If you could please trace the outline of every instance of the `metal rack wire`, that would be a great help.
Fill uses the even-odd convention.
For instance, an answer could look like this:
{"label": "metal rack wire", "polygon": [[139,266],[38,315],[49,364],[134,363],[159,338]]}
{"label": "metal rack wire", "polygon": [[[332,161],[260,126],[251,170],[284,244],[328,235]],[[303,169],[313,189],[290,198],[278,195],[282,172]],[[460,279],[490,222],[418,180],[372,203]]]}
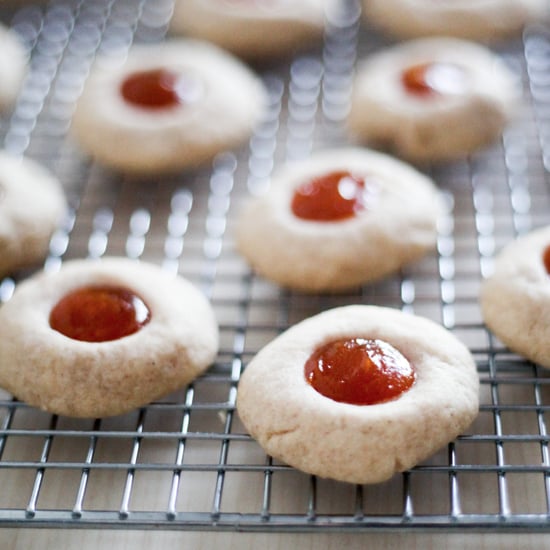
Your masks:
{"label": "metal rack wire", "polygon": [[[514,236],[550,222],[549,168],[550,164],[550,29],[541,25],[527,30],[522,40],[495,46],[524,84],[525,110],[497,145],[464,161],[429,169],[446,199],[447,211],[439,223],[438,252],[395,276],[348,294],[308,296],[285,291],[253,275],[233,248],[232,228],[243,198],[264,189],[273,170],[286,159],[304,157],[316,148],[345,143],[343,126],[356,59],[383,44],[385,40],[363,25],[357,0],[345,1],[343,10],[332,17],[323,46],[281,64],[259,69],[271,94],[268,114],[245,149],[220,155],[211,165],[195,172],[142,181],[112,173],[84,158],[68,134],[73,106],[95,56],[128,47],[134,41],[157,41],[165,35],[172,7],[170,0],[52,0],[46,3],[1,9],[2,18],[22,35],[31,54],[31,69],[12,116],[0,121],[0,133],[6,150],[33,157],[53,169],[65,185],[71,208],[66,220],[53,237],[46,269],[56,269],[66,258],[123,255],[153,261],[192,280],[212,299],[221,327],[221,350],[214,366],[189,387],[130,414],[110,419],[78,420],[48,415],[0,394],[0,525],[274,531],[410,529],[550,530],[550,456],[547,424],[550,404],[550,379],[543,369],[510,353],[483,326],[476,298],[481,278],[490,272],[495,251]],[[356,486],[310,477],[267,457],[246,434],[235,412],[238,379],[247,362],[262,346],[291,324],[325,309],[350,303],[374,303],[403,309],[438,320],[468,345],[477,360],[482,386],[480,415],[472,428],[426,462],[377,486]],[[0,281],[0,303],[9,300],[20,276]]]}

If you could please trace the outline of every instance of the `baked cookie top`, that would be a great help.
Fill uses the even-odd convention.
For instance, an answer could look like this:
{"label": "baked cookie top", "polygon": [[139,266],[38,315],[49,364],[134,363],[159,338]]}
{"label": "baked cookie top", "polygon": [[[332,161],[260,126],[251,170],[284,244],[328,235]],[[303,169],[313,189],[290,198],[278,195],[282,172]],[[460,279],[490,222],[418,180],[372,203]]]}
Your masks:
{"label": "baked cookie top", "polygon": [[235,230],[237,248],[259,274],[284,286],[309,292],[347,289],[382,277],[421,257],[435,247],[437,219],[441,211],[440,196],[431,180],[406,164],[381,153],[359,148],[345,148],[318,152],[307,159],[290,163],[273,176],[269,190],[262,196],[251,198],[240,213]]}
{"label": "baked cookie top", "polygon": [[[478,414],[479,382],[475,364],[467,348],[448,331],[430,320],[382,307],[356,305],[329,310],[295,325],[264,347],[246,366],[238,387],[237,409],[244,426],[268,454],[307,473],[354,483],[376,483],[388,479],[395,473],[409,469],[434,453],[465,430]],[[375,395],[386,392],[393,383],[395,355],[413,372],[412,383],[402,391],[382,400],[343,400],[341,395],[327,397],[326,390],[318,391],[315,376],[329,378],[328,387],[338,386],[335,394],[355,393],[358,387],[364,388],[365,395]],[[353,340],[376,341],[369,355],[344,355],[343,362],[327,354],[322,364],[315,355],[317,351],[334,342]],[[313,376],[308,368],[313,357],[317,371]]]}
{"label": "baked cookie top", "polygon": [[12,298],[0,308],[0,385],[19,399],[53,413],[79,417],[101,417],[121,414],[166,395],[184,386],[205,370],[216,356],[218,343],[218,329],[213,310],[203,294],[185,279],[165,272],[160,267],[141,261],[112,257],[99,260],[74,260],[65,262],[58,272],[41,272],[17,286]]}
{"label": "baked cookie top", "polygon": [[24,78],[27,71],[28,57],[21,41],[14,31],[8,29],[4,25],[0,24],[0,111],[6,111],[12,107],[20,90]]}
{"label": "baked cookie top", "polygon": [[550,332],[550,226],[537,229],[510,242],[498,254],[495,260],[493,274],[483,282],[480,292],[480,304],[485,323],[498,338],[513,351],[545,367],[550,369],[550,353],[548,349],[548,342]]}
{"label": "baked cookie top", "polygon": [[101,59],[97,61],[77,104],[72,127],[73,133],[83,148],[103,163],[121,171],[144,173],[174,171],[199,165],[222,151],[240,146],[251,134],[262,115],[267,99],[265,89],[257,76],[233,56],[210,44],[192,40],[173,40],[163,43],[134,46],[122,64],[120,59]]}
{"label": "baked cookie top", "polygon": [[255,60],[292,53],[321,40],[325,26],[325,12],[331,5],[335,4],[335,0],[187,0],[176,0],[170,26],[172,32],[207,40],[243,58]]}
{"label": "baked cookie top", "polygon": [[409,160],[422,162],[450,160],[463,157],[488,145],[498,138],[518,108],[520,95],[517,80],[496,55],[483,46],[462,40],[439,37],[413,40],[380,51],[367,58],[359,65],[354,83],[348,125],[351,137],[372,145],[384,147]]}
{"label": "baked cookie top", "polygon": [[444,35],[476,40],[486,41],[519,35],[526,24],[539,21],[550,14],[547,0],[455,0],[442,2],[431,0],[363,0],[363,12],[367,20],[398,37],[409,38],[431,35]]}
{"label": "baked cookie top", "polygon": [[31,159],[16,157],[0,150],[0,277],[12,273],[16,270],[39,262],[46,257],[51,236],[60,223],[67,207],[63,190],[59,181],[46,169]]}

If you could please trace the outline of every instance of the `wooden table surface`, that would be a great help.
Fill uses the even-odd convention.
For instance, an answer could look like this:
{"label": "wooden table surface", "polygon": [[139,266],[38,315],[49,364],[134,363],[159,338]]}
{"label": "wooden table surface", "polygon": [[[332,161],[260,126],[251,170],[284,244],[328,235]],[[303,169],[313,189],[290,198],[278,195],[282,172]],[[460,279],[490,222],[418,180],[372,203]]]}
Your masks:
{"label": "wooden table surface", "polygon": [[193,550],[210,550],[220,548],[227,550],[245,550],[250,549],[273,550],[342,550],[377,549],[384,550],[405,548],[409,550],[461,550],[468,548],[475,550],[542,550],[550,548],[550,536],[538,534],[508,534],[504,535],[452,533],[403,533],[399,534],[377,533],[347,534],[282,534],[226,533],[138,531],[11,529],[0,531],[0,549],[5,550],[59,550],[63,549],[94,550],[109,548],[113,550],[149,550],[165,548],[183,548]]}

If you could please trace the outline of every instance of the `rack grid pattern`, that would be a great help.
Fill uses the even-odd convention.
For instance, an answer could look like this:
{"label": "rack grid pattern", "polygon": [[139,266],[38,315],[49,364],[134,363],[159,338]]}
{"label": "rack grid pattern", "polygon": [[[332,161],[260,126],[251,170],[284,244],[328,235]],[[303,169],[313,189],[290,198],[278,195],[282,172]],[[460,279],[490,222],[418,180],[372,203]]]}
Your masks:
{"label": "rack grid pattern", "polygon": [[[221,155],[202,170],[142,182],[110,172],[83,157],[68,133],[72,111],[94,58],[127,48],[134,42],[154,42],[164,38],[172,7],[170,0],[55,0],[25,7],[1,8],[2,19],[21,34],[31,54],[31,68],[13,115],[0,121],[0,135],[7,150],[32,157],[52,168],[64,184],[71,207],[65,222],[53,237],[45,268],[55,270],[68,258],[121,255],[148,260],[189,278],[212,300],[221,327],[221,350],[213,367],[189,387],[127,415],[109,419],[80,420],[54,416],[36,410],[0,392],[0,526],[39,526],[281,531],[407,529],[550,530],[550,470],[549,437],[550,379],[544,370],[511,353],[483,327],[477,302],[480,280],[491,272],[495,252],[513,237],[550,222],[550,79],[550,29],[542,25],[528,29],[521,40],[495,46],[523,84],[525,109],[496,146],[466,160],[426,170],[440,186],[447,208],[440,222],[437,252],[396,276],[347,294],[309,296],[283,290],[252,274],[233,248],[232,228],[243,199],[266,189],[272,172],[284,161],[308,156],[313,150],[346,143],[343,127],[356,60],[389,42],[362,23],[358,0],[344,0],[341,12],[332,13],[323,45],[279,65],[259,69],[271,96],[268,112],[246,148]],[[308,476],[266,456],[241,426],[235,408],[239,376],[252,356],[285,328],[324,309],[352,303],[373,303],[417,313],[442,323],[470,348],[478,365],[481,382],[481,411],[471,429],[418,467],[377,486],[355,486]],[[0,281],[0,303],[9,300],[19,280],[27,274]]]}

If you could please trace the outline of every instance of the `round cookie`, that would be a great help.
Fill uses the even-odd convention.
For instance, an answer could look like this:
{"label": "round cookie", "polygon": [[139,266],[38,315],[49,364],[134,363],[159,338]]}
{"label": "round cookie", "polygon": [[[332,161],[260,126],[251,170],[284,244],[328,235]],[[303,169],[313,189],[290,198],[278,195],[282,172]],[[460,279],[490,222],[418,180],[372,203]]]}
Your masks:
{"label": "round cookie", "polygon": [[155,265],[128,259],[115,257],[98,260],[75,260],[64,263],[59,272],[43,272],[21,283],[16,289],[12,298],[0,308],[0,385],[19,399],[53,413],[77,417],[101,417],[122,414],[181,388],[203,372],[215,358],[218,345],[218,330],[212,308],[202,293],[186,280],[163,271]]}
{"label": "round cookie", "polygon": [[422,162],[451,160],[463,157],[488,145],[497,139],[514,114],[518,103],[519,93],[514,77],[493,53],[483,46],[457,39],[440,37],[420,39],[400,44],[379,52],[366,59],[359,67],[354,82],[348,126],[351,135],[362,142],[387,148],[408,160]]}
{"label": "round cookie", "polygon": [[[310,318],[292,327],[263,348],[246,367],[238,386],[237,409],[244,426],[268,454],[302,471],[323,477],[360,484],[381,482],[400,472],[411,468],[434,453],[465,430],[477,415],[479,382],[475,364],[467,348],[441,326],[429,320],[388,308],[358,305],[333,309]],[[361,338],[382,340],[400,352],[412,366],[416,374],[414,385],[394,399],[368,405],[351,404],[326,397],[315,389],[305,376],[305,364],[315,351],[326,344],[342,338]]]}
{"label": "round cookie", "polygon": [[298,2],[291,0],[176,0],[170,26],[172,31],[207,40],[241,57],[248,59],[257,59],[288,54],[322,40],[325,24],[325,11],[332,0],[302,0]]}
{"label": "round cookie", "polygon": [[434,35],[444,35],[483,41],[505,38],[514,35],[519,35],[526,24],[537,21],[548,15],[548,4],[546,0],[454,0],[450,1],[418,0],[363,0],[363,13],[368,21],[397,37],[406,38]]}
{"label": "round cookie", "polygon": [[48,251],[50,239],[65,213],[67,206],[61,184],[52,174],[43,167],[30,159],[11,156],[5,152],[0,152],[0,278],[21,268],[30,266],[44,259]]}
{"label": "round cookie", "polygon": [[[380,278],[419,258],[435,247],[437,219],[441,211],[440,197],[432,181],[408,165],[381,153],[359,148],[347,148],[318,152],[307,159],[289,164],[272,178],[271,186],[266,194],[250,199],[241,212],[235,230],[237,248],[259,274],[283,286],[307,292],[345,290]],[[351,216],[338,219],[307,219],[293,209],[297,191],[316,196],[308,191],[311,182],[335,175],[339,176],[337,196],[327,196],[329,204],[337,204],[337,200],[351,204],[354,210]],[[342,185],[352,184],[352,190],[362,202],[362,208],[355,209],[354,201],[342,200],[348,191]],[[351,178],[365,184],[360,188]]]}
{"label": "round cookie", "polygon": [[142,173],[167,172],[196,166],[209,160],[218,153],[238,146],[249,137],[262,116],[266,101],[266,92],[260,80],[242,63],[215,46],[192,40],[175,40],[164,43],[134,46],[123,64],[117,60],[100,60],[87,81],[74,113],[72,129],[82,148],[106,165],[122,171]]}
{"label": "round cookie", "polygon": [[496,257],[493,274],[483,282],[480,292],[480,306],[485,323],[498,338],[513,351],[545,367],[550,369],[550,352],[548,346],[550,334],[550,253],[548,248],[550,244],[550,225],[533,231],[511,242],[503,248]]}
{"label": "round cookie", "polygon": [[12,107],[20,90],[27,68],[28,57],[22,44],[15,32],[0,24],[0,111],[6,111]]}

